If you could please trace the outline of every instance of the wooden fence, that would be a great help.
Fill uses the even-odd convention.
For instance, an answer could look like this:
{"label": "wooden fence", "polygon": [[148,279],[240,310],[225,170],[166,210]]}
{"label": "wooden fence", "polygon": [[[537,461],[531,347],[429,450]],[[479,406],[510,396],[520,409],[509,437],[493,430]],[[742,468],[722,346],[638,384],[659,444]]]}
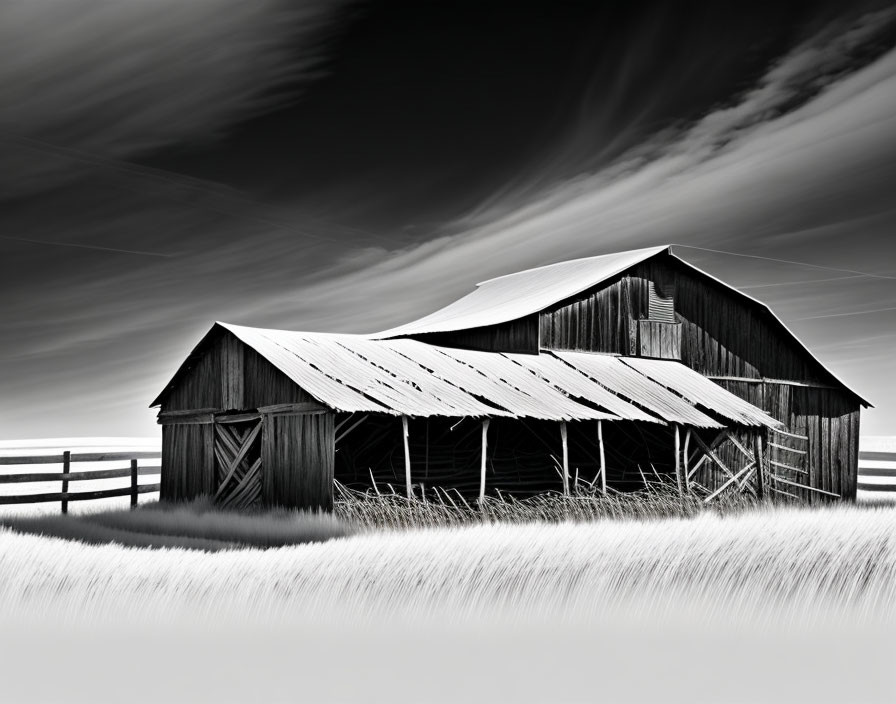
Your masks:
{"label": "wooden fence", "polygon": [[[62,472],[42,472],[0,475],[0,484],[5,484],[61,482],[61,491],[48,493],[0,495],[0,505],[60,502],[62,513],[68,513],[68,503],[72,501],[92,500],[115,497],[130,496],[130,507],[137,506],[139,494],[158,492],[161,484],[138,484],[138,476],[160,475],[160,466],[138,466],[138,459],[161,459],[160,451],[128,452],[73,453],[67,451],[53,455],[0,457],[0,466],[63,464]],[[69,483],[79,481],[121,478],[130,477],[130,486],[94,491],[69,492]],[[80,471],[71,471],[72,463],[106,462],[127,460],[129,467]]]}
{"label": "wooden fence", "polygon": [[[860,451],[859,456],[858,483],[857,487],[859,491],[887,492],[892,496],[896,496],[896,452]],[[879,478],[884,478],[888,481],[862,481],[870,477]],[[876,463],[887,463],[888,466],[881,466]],[[875,462],[875,466],[868,465]]]}

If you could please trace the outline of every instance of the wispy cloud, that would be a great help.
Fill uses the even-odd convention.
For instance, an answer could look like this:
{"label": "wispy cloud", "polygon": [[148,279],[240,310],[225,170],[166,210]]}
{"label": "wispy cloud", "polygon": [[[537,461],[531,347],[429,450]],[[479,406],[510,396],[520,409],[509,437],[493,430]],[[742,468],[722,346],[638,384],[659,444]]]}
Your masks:
{"label": "wispy cloud", "polygon": [[[468,291],[474,282],[529,266],[624,248],[674,242],[890,275],[896,211],[890,184],[896,180],[896,52],[867,54],[895,12],[863,18],[838,32],[828,29],[790,52],[737,98],[687,125],[660,133],[603,169],[583,172],[530,198],[532,188],[505,191],[500,199],[435,233],[433,239],[413,247],[364,243],[362,235],[340,236],[341,250],[327,244],[327,224],[291,214],[265,212],[219,186],[148,171],[133,174],[122,160],[146,146],[196,136],[208,123],[222,130],[234,116],[256,108],[263,92],[243,78],[240,62],[254,61],[252,75],[270,62],[274,85],[283,66],[285,30],[250,4],[210,0],[174,9],[155,31],[171,57],[137,97],[128,90],[105,92],[108,111],[92,100],[74,105],[69,119],[41,115],[27,139],[62,141],[106,160],[100,184],[4,210],[5,235],[176,254],[172,258],[138,257],[73,248],[46,248],[55,275],[19,287],[15,314],[6,324],[3,395],[31,399],[28,411],[3,421],[8,434],[62,395],[104,409],[111,399],[98,393],[97,383],[131,399],[131,411],[105,417],[110,432],[133,432],[149,415],[142,409],[213,320],[307,330],[373,331],[418,317]],[[805,283],[802,287],[769,286],[760,293],[811,346],[829,344],[832,322],[814,316],[890,307],[896,299],[891,280],[866,278]],[[47,48],[20,46],[22,53],[34,52],[27,75],[36,79],[45,70],[55,105],[64,110],[67,79],[80,86],[73,95],[107,85],[101,77],[80,78],[45,53],[74,37],[93,37],[75,18],[75,33],[49,42]],[[228,77],[199,90],[204,72],[177,68],[191,52],[163,34],[185,32],[208,50],[210,33],[238,32],[254,50],[227,50],[213,61]],[[794,280],[793,266],[695,252],[693,259],[734,284],[764,285]],[[884,384],[859,349],[836,350],[832,366],[861,391]],[[119,86],[142,76],[140,60],[105,69],[103,59],[120,55],[100,46],[74,63],[96,61],[101,76],[113,71]],[[6,241],[0,265],[14,274],[35,256],[27,243]],[[858,340],[870,340],[875,315],[835,318],[836,326]],[[113,5],[95,3],[94,13],[111,12],[121,25],[139,25],[136,0]],[[54,178],[73,174],[60,160],[37,163]],[[19,88],[18,98],[38,116],[39,92]],[[0,44],[0,89],[9,82],[8,48]],[[55,208],[54,222],[36,227],[34,207]],[[233,17],[212,19],[210,28],[199,27],[198,8]],[[74,130],[82,109],[98,134]],[[70,414],[46,432],[73,433]],[[37,171],[25,171],[26,183],[43,184]],[[29,390],[34,378],[45,380],[44,391]],[[221,96],[222,86],[237,86],[235,96]],[[26,16],[31,1],[11,5]],[[328,5],[312,4],[322,22]],[[5,165],[0,186],[12,188]],[[192,109],[206,111],[201,120],[189,116]],[[896,335],[878,331],[893,347]],[[144,127],[141,109],[154,112]],[[264,6],[287,12],[279,2]]]}
{"label": "wispy cloud", "polygon": [[284,97],[274,91],[288,81],[292,87],[320,71],[323,32],[332,12],[342,3],[337,0],[307,0],[300,3],[283,0],[198,0],[190,3],[177,0],[74,0],[63,3],[52,0],[7,0],[2,8],[3,36],[0,46],[0,158],[4,165],[0,179],[0,196],[14,196],[51,186],[96,165],[92,161],[108,157],[125,159],[158,147],[185,140],[200,141],[213,138],[233,122]]}

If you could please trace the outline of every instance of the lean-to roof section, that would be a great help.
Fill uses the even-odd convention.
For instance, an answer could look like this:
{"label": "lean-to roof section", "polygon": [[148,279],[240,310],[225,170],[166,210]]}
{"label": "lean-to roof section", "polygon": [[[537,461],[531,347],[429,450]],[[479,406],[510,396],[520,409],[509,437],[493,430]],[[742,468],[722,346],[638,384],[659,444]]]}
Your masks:
{"label": "lean-to roof section", "polygon": [[[416,362],[398,355],[389,355],[388,349],[378,350],[377,343],[360,336],[273,331],[264,331],[263,336],[289,351],[308,365],[312,365],[330,378],[341,382],[344,386],[371,398],[396,413],[412,416],[445,416],[450,417],[500,415],[503,414],[429,374]],[[348,410],[324,398],[318,398],[324,403],[340,410]]]}
{"label": "lean-to roof section", "polygon": [[683,397],[690,402],[707,409],[737,424],[753,426],[760,425],[771,428],[782,429],[783,425],[757,407],[727,391],[723,388],[680,362],[640,358],[621,358],[622,363],[632,368]]}
{"label": "lean-to roof section", "polygon": [[488,398],[504,407],[504,401],[519,397],[517,391],[532,399],[538,414],[533,416],[555,420],[618,419],[615,415],[594,409],[574,401],[549,382],[536,376],[501,354],[437,347],[437,351],[443,356],[464,363],[492,382],[498,382],[491,387],[500,394]]}
{"label": "lean-to roof section", "polygon": [[[265,358],[281,372],[324,405],[339,411],[451,417],[513,417],[562,421],[585,420],[623,420],[678,423],[698,427],[723,427],[697,408],[697,404],[728,420],[752,426],[775,424],[767,415],[677,362],[627,359],[594,353],[560,352],[526,355],[483,352],[435,346],[409,339],[372,340],[363,336],[294,332],[218,324]],[[219,328],[213,328],[153,405],[158,405]]]}
{"label": "lean-to roof section", "polygon": [[306,350],[300,355],[300,349],[285,331],[263,329],[218,323],[260,354],[290,379],[319,401],[337,410],[353,412],[360,411],[394,414],[399,413],[389,403],[375,401],[344,381],[322,355]]}
{"label": "lean-to roof section", "polygon": [[575,398],[581,398],[601,407],[625,420],[662,423],[658,418],[647,413],[607,389],[562,361],[548,354],[533,355],[527,354],[511,354],[505,353],[504,356],[526,369],[544,379],[565,393]]}
{"label": "lean-to roof section", "polygon": [[551,352],[575,369],[615,393],[670,422],[689,426],[707,428],[720,428],[724,426],[700,411],[695,406],[644,375],[625,365],[619,357],[592,353],[560,351],[556,350]]}
{"label": "lean-to roof section", "polygon": [[620,273],[648,258],[669,249],[667,245],[568,261],[511,274],[481,282],[472,293],[431,314],[412,322],[370,336],[382,339],[407,335],[454,331],[493,325],[515,320],[540,311],[553,304],[582,292],[596,284]]}
{"label": "lean-to roof section", "polygon": [[409,358],[415,360],[433,374],[477,396],[499,406],[515,416],[551,420],[562,420],[563,416],[543,404],[541,400],[520,390],[496,376],[487,373],[453,356],[450,350],[407,339],[387,340],[380,343]]}

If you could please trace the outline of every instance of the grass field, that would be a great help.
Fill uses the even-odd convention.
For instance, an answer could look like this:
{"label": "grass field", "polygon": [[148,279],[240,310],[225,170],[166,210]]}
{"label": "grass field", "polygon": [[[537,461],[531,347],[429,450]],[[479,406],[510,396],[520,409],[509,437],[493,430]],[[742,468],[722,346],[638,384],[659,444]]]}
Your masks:
{"label": "grass field", "polygon": [[[726,517],[708,513],[694,518],[516,525],[484,525],[439,529],[370,532],[320,543],[263,550],[202,551],[89,545],[0,531],[0,624],[18,648],[8,648],[2,665],[9,687],[29,671],[21,659],[42,633],[42,662],[67,643],[75,649],[59,654],[64,670],[86,683],[88,676],[71,672],[71,663],[112,654],[114,642],[129,649],[134,662],[155,662],[156,679],[190,680],[208,696],[193,701],[241,700],[221,684],[233,681],[233,672],[220,678],[221,665],[267,673],[253,691],[267,701],[286,700],[290,681],[313,701],[355,699],[404,701],[485,701],[510,692],[516,701],[591,701],[597,681],[610,701],[743,700],[792,701],[795,694],[813,693],[816,702],[852,693],[845,701],[883,700],[893,689],[873,668],[881,648],[891,652],[896,613],[896,512],[889,508],[839,506],[817,510],[769,509]],[[135,692],[132,700],[151,701],[165,690],[160,684]],[[806,679],[807,669],[826,667],[826,688]],[[703,690],[707,681],[733,688],[723,696]],[[631,679],[655,662],[659,675]],[[67,639],[73,636],[92,645],[86,651]],[[458,681],[478,683],[472,692],[460,687]],[[356,677],[371,677],[362,691]],[[555,674],[563,683],[548,687]]]}
{"label": "grass field", "polygon": [[[891,701],[894,690],[890,675],[896,628],[896,510],[890,505],[836,505],[814,509],[741,505],[707,511],[659,493],[624,504],[611,501],[564,515],[563,503],[543,501],[512,510],[533,520],[520,524],[497,523],[499,505],[484,523],[464,510],[405,505],[396,497],[382,497],[379,505],[340,507],[343,518],[359,523],[359,533],[298,545],[281,531],[283,516],[255,516],[233,521],[198,508],[169,512],[152,509],[83,518],[85,524],[142,536],[174,535],[220,541],[228,548],[260,538],[269,549],[147,549],[116,544],[88,544],[0,529],[0,692],[4,701],[247,701],[677,701],[700,702],[741,701]],[[411,518],[425,510],[449,527],[410,528]]]}

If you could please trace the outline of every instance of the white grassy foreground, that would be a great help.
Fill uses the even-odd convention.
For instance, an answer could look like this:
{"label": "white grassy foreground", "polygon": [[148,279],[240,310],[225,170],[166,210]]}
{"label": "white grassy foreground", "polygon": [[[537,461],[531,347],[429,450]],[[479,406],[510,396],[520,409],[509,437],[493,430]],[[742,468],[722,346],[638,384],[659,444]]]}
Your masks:
{"label": "white grassy foreground", "polygon": [[691,519],[603,521],[580,524],[485,525],[418,531],[372,532],[329,542],[265,550],[206,552],[94,546],[1,531],[0,542],[0,669],[6,701],[49,700],[131,701],[665,701],[890,701],[894,687],[889,679],[896,621],[896,513],[892,509],[840,506],[815,511],[792,509],[755,511],[729,517],[707,514]]}
{"label": "white grassy foreground", "polygon": [[0,618],[50,618],[51,622],[122,618],[157,623],[160,619],[239,620],[281,622],[285,619],[357,622],[438,617],[463,622],[496,615],[579,622],[626,610],[646,619],[680,613],[686,606],[695,620],[780,618],[771,607],[782,607],[797,623],[846,614],[850,620],[893,621],[896,614],[896,512],[888,508],[842,507],[819,510],[770,509],[724,518],[709,513],[690,520],[602,521],[585,524],[484,525],[462,528],[373,533],[322,543],[266,550],[225,551],[214,554],[179,549],[148,551],[111,545],[95,546],[4,531],[0,533]]}

